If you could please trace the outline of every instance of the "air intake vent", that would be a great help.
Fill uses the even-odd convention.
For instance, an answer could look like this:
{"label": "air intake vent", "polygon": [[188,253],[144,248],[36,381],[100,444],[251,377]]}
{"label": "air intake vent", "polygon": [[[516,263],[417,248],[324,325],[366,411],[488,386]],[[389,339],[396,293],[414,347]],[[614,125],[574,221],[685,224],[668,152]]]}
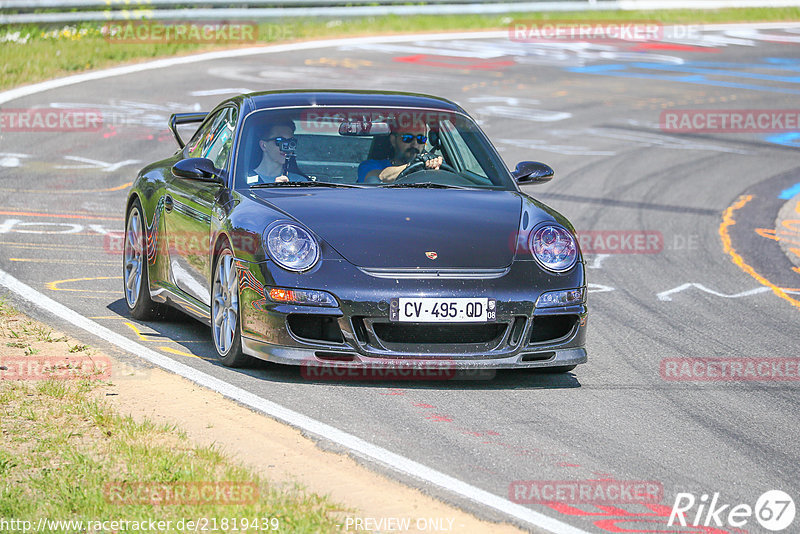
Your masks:
{"label": "air intake vent", "polygon": [[516,346],[519,342],[522,335],[525,327],[526,321],[525,317],[516,317],[513,323],[508,343],[512,346]]}
{"label": "air intake vent", "polygon": [[530,343],[542,343],[556,341],[570,334],[578,320],[578,315],[553,315],[551,316],[537,316],[533,318],[533,323]]}
{"label": "air intake vent", "polygon": [[345,362],[350,362],[355,361],[357,355],[350,353],[328,352],[320,351],[316,351],[315,356],[319,359],[324,361]]}
{"label": "air intake vent", "polygon": [[364,317],[352,317],[352,323],[353,331],[357,340],[363,344],[368,342],[368,335],[366,327],[364,323]]}
{"label": "air intake vent", "polygon": [[306,340],[330,343],[343,343],[343,336],[336,317],[332,316],[312,314],[290,314],[287,319],[288,326],[290,330],[295,336]]}
{"label": "air intake vent", "polygon": [[555,357],[555,352],[544,352],[540,353],[531,353],[522,355],[520,361],[525,362],[538,361],[542,361],[549,360]]}
{"label": "air intake vent", "polygon": [[504,323],[471,324],[451,325],[379,323],[373,323],[373,329],[376,335],[382,340],[389,343],[445,344],[475,344],[492,342],[502,335],[507,327]]}

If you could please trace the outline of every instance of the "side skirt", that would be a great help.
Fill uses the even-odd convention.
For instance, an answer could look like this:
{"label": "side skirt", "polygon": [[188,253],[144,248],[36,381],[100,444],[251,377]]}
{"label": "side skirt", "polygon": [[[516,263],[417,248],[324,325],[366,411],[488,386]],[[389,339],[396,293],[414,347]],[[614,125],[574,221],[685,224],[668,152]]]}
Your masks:
{"label": "side skirt", "polygon": [[166,304],[179,310],[211,327],[211,307],[203,303],[174,286],[170,285],[159,285],[158,289],[151,288],[151,297],[153,301]]}

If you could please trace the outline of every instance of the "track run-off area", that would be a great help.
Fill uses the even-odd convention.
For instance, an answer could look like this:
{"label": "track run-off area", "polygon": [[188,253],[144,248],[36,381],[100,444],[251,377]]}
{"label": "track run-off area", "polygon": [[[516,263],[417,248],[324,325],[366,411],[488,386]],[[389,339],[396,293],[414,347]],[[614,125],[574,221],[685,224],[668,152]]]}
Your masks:
{"label": "track run-off area", "polygon": [[[754,514],[741,525],[708,523],[704,512],[696,524],[677,529],[666,526],[677,494],[692,494],[698,502],[685,516],[694,522],[703,495],[717,495],[719,505],[755,507],[765,491],[781,490],[800,502],[800,399],[797,363],[800,329],[800,131],[763,125],[735,130],[691,129],[664,124],[669,111],[794,110],[800,100],[800,24],[707,26],[690,37],[656,42],[519,42],[505,32],[349,39],[220,52],[128,66],[0,93],[1,109],[90,109],[103,113],[102,127],[59,131],[31,128],[0,132],[0,280],[2,291],[24,311],[135,365],[160,365],[287,422],[393,476],[484,517],[514,523],[527,530],[562,532],[765,532]],[[177,147],[166,125],[170,113],[206,110],[235,93],[287,88],[396,90],[434,94],[456,101],[477,119],[510,168],[523,159],[546,162],[557,171],[552,182],[523,189],[568,216],[581,236],[589,280],[588,363],[565,375],[506,370],[481,380],[426,382],[311,379],[297,368],[266,365],[244,370],[225,369],[216,361],[209,328],[179,315],[146,324],[128,317],[122,293],[121,239],[127,190],[140,167],[173,154]],[[558,486],[567,492],[583,484],[598,493],[548,498],[540,492]],[[709,360],[733,373],[723,380],[711,375]],[[633,496],[638,487],[657,497],[646,501]]]}

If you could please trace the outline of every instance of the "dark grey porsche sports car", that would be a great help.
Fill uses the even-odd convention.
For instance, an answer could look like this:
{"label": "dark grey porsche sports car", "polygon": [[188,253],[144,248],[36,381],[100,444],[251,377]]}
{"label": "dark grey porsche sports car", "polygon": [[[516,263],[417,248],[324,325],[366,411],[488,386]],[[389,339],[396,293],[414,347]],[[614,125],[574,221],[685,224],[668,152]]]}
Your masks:
{"label": "dark grey porsche sports car", "polygon": [[[562,215],[520,191],[519,185],[550,180],[554,171],[540,162],[522,162],[510,173],[485,135],[463,109],[448,100],[425,95],[360,91],[284,91],[247,94],[228,99],[209,113],[175,114],[169,124],[181,148],[172,156],[142,169],[127,196],[124,254],[124,293],[132,317],[150,319],[167,304],[211,325],[213,343],[224,366],[243,366],[253,357],[279,363],[348,366],[425,366],[444,361],[466,369],[537,367],[566,372],[585,362],[586,288],[584,265],[573,227]],[[178,127],[191,122],[202,123],[187,144],[182,141]]]}

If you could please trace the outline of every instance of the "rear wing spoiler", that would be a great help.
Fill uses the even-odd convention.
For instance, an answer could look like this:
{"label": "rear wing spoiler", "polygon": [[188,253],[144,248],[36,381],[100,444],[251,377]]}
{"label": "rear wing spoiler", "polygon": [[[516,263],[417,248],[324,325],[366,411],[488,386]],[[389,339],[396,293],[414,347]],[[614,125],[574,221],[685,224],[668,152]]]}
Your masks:
{"label": "rear wing spoiler", "polygon": [[196,112],[192,113],[180,113],[172,114],[169,119],[169,127],[181,149],[184,148],[185,144],[179,134],[177,129],[178,125],[202,122],[208,114],[207,112]]}

